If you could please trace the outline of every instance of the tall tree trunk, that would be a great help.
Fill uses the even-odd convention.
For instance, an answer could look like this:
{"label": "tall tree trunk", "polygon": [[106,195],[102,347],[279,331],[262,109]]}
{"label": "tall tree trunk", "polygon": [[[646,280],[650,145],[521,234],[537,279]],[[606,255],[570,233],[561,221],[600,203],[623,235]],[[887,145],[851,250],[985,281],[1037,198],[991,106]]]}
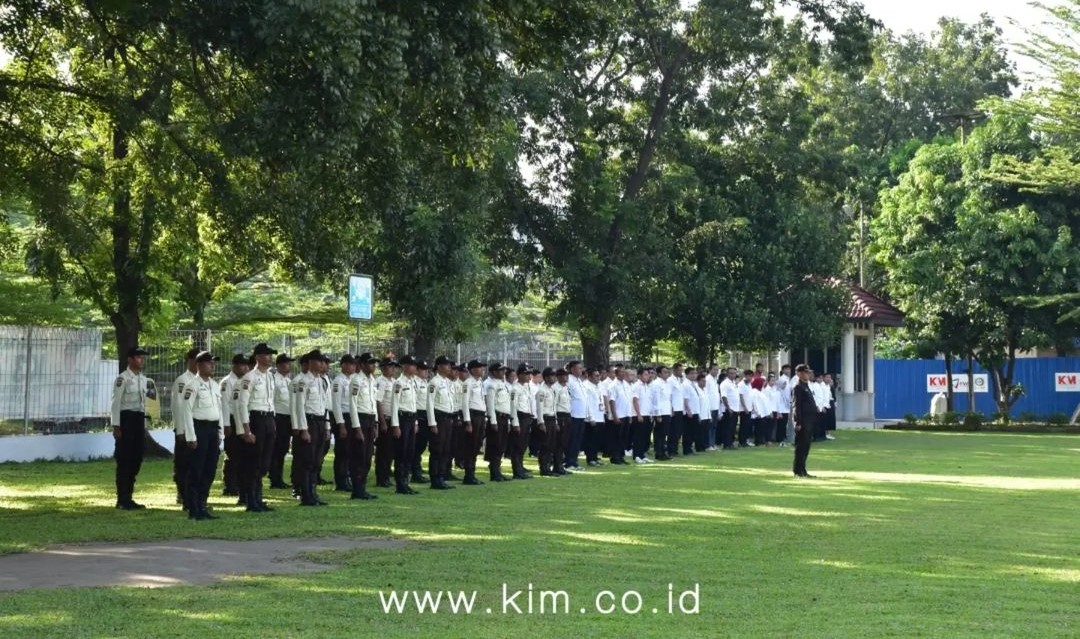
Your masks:
{"label": "tall tree trunk", "polygon": [[945,356],[946,382],[947,388],[946,392],[947,398],[947,412],[954,412],[954,401],[953,378],[953,355],[950,353],[946,353]]}
{"label": "tall tree trunk", "polygon": [[426,360],[430,364],[434,356],[435,338],[430,336],[418,333],[414,333],[411,338],[412,352],[416,357]]}
{"label": "tall tree trunk", "polygon": [[584,358],[585,367],[597,367],[609,365],[610,359],[611,324],[606,324],[601,327],[596,327],[591,331],[581,331],[580,336]]}

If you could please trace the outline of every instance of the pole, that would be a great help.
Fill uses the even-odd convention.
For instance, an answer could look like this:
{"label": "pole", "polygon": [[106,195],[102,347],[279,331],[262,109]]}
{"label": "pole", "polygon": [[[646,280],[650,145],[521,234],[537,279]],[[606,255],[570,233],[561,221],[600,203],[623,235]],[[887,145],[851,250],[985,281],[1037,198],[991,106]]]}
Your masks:
{"label": "pole", "polygon": [[358,320],[356,330],[356,352],[358,353],[362,350],[361,343],[361,323]]}
{"label": "pole", "polygon": [[26,368],[23,393],[24,397],[24,413],[23,417],[24,425],[24,435],[30,435],[30,379],[32,368],[32,327],[28,326],[26,330]]}
{"label": "pole", "polygon": [[859,207],[859,254],[858,258],[859,278],[859,284],[860,288],[865,287],[864,278],[864,219],[862,202],[860,201],[858,205]]}
{"label": "pole", "polygon": [[212,342],[212,330],[207,328],[206,333],[206,351],[213,353]]}

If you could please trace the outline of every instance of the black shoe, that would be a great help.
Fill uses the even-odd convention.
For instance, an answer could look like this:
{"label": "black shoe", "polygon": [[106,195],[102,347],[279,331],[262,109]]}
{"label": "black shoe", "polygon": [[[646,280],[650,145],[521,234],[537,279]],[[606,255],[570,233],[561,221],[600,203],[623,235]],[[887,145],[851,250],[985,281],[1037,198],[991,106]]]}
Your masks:
{"label": "black shoe", "polygon": [[434,490],[448,490],[456,488],[445,482],[439,482],[437,483],[432,483],[430,488]]}
{"label": "black shoe", "polygon": [[531,474],[524,471],[520,471],[513,474],[513,479],[523,480],[532,478]]}
{"label": "black shoe", "polygon": [[400,487],[395,490],[396,494],[409,495],[414,495],[419,493],[410,487],[406,486],[407,487]]}
{"label": "black shoe", "polygon": [[556,477],[559,475],[553,471],[541,471],[540,474],[541,477]]}
{"label": "black shoe", "polygon": [[431,480],[429,478],[421,474],[413,474],[410,481],[413,483],[427,483]]}
{"label": "black shoe", "polygon": [[281,481],[271,481],[270,486],[271,489],[288,489],[292,487],[288,485]]}
{"label": "black shoe", "polygon": [[238,492],[234,489],[230,489],[228,488],[223,490],[222,495],[226,497],[231,497],[238,496]]}
{"label": "black shoe", "polygon": [[462,479],[452,473],[451,473],[445,477],[446,481],[451,481],[458,482],[462,481]]}
{"label": "black shoe", "polygon": [[373,500],[377,499],[377,496],[370,494],[366,492],[355,492],[355,490],[351,496],[351,499],[356,500]]}
{"label": "black shoe", "polygon": [[142,510],[146,509],[146,506],[138,503],[132,500],[127,502],[127,509],[132,510]]}
{"label": "black shoe", "polygon": [[220,518],[212,514],[209,510],[204,508],[199,513],[199,518],[203,520],[215,520]]}
{"label": "black shoe", "polygon": [[328,481],[320,477],[319,477],[317,481],[317,485],[321,486],[325,485],[329,485],[331,482]]}
{"label": "black shoe", "polygon": [[563,469],[560,469],[552,471],[555,476],[566,476],[570,474],[570,473]]}
{"label": "black shoe", "polygon": [[385,488],[391,488],[393,487],[393,483],[389,480],[385,480],[385,481],[378,482],[376,483],[376,487]]}
{"label": "black shoe", "polygon": [[481,485],[485,483],[475,477],[466,477],[462,482],[463,485],[470,485],[474,486],[477,485]]}

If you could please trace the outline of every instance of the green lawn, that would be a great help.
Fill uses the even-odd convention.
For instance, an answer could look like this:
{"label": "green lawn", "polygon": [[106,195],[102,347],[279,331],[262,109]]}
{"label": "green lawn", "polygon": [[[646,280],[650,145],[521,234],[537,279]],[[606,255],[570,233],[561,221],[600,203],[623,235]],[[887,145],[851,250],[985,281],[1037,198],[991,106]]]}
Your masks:
{"label": "green lawn", "polygon": [[[172,504],[169,461],[146,463],[136,497],[152,508],[142,513],[112,510],[111,463],[0,465],[0,553],[34,549],[58,542],[213,537],[249,538],[338,534],[389,536],[413,541],[406,549],[357,551],[324,557],[337,566],[327,573],[231,579],[218,585],[156,589],[98,588],[0,594],[0,636],[133,637],[165,636],[294,637],[709,637],[713,636],[1076,637],[1080,632],[1080,436],[842,432],[838,441],[814,446],[809,465],[818,480],[796,481],[789,476],[791,450],[774,449],[705,454],[647,467],[606,467],[565,479],[540,479],[399,498],[379,488],[377,502],[353,502],[334,494],[330,508],[301,509],[276,492],[278,512],[248,516],[219,498],[214,504],[221,520],[189,523]],[[390,589],[477,590],[477,610],[472,614],[383,614],[377,592]],[[567,590],[571,614],[501,615],[501,584],[517,589]],[[595,594],[604,590],[641,593],[642,613],[602,615],[592,610]],[[700,586],[699,615],[666,614],[669,582],[679,591]]]}

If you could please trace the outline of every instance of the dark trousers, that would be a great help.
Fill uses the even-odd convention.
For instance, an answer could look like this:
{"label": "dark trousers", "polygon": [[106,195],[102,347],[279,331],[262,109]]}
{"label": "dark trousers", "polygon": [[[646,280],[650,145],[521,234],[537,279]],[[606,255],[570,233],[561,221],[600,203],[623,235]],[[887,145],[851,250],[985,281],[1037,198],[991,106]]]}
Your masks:
{"label": "dark trousers", "polygon": [[543,431],[540,431],[538,425],[535,440],[537,444],[539,469],[542,475],[548,475],[554,473],[555,463],[555,454],[558,447],[559,436],[558,421],[555,415],[543,416]]}
{"label": "dark trousers", "polygon": [[418,428],[415,437],[413,457],[410,466],[412,477],[416,480],[422,479],[422,459],[424,452],[428,450],[431,436],[429,425],[424,411],[418,411],[416,414],[416,421]]}
{"label": "dark trousers", "polygon": [[262,413],[252,412],[250,418],[250,427],[255,436],[255,440],[252,462],[252,471],[250,475],[250,489],[261,495],[262,487],[262,480],[268,475],[271,465],[276,442],[277,430],[274,413],[270,412]]}
{"label": "dark trousers", "polygon": [[[359,414],[360,425],[358,429],[352,429],[347,440],[349,447],[348,455],[349,465],[348,471],[352,482],[353,494],[365,494],[375,448],[376,428],[375,424],[376,420],[375,415]],[[358,433],[362,436],[362,440],[357,438]]]}
{"label": "dark trousers", "polygon": [[506,450],[506,453],[510,460],[513,474],[518,475],[524,472],[524,456],[528,446],[528,442],[534,421],[534,417],[530,413],[519,412],[517,416],[519,425],[517,429],[510,429]]}
{"label": "dark trousers", "polygon": [[114,456],[116,464],[115,481],[118,503],[124,504],[133,500],[134,485],[142,464],[145,448],[145,413],[133,411],[120,411],[119,437],[115,440]]}
{"label": "dark trousers", "polygon": [[239,493],[239,459],[242,455],[242,443],[237,434],[237,428],[234,419],[230,416],[226,430],[224,443],[225,459],[222,465],[223,473],[224,492],[231,495]]}
{"label": "dark trousers", "polygon": [[585,429],[585,419],[571,417],[566,450],[564,458],[564,465],[570,467],[575,467],[579,465],[578,460],[583,444]]}
{"label": "dark trousers", "polygon": [[565,471],[566,459],[566,453],[570,443],[571,431],[571,418],[569,413],[556,413],[556,423],[558,432],[554,442],[555,448],[553,452],[553,471],[561,473]]}
{"label": "dark trousers", "polygon": [[740,412],[738,415],[738,436],[740,446],[748,446],[749,440],[753,435],[750,413],[748,412]]}
{"label": "dark trousers", "polygon": [[485,459],[489,465],[492,475],[500,474],[502,459],[506,452],[510,426],[510,415],[496,412],[496,420],[494,424],[488,424],[487,433],[487,443],[485,449]]}
{"label": "dark trousers", "polygon": [[312,497],[316,489],[320,459],[325,446],[326,434],[326,416],[312,415],[307,415],[308,433],[310,441],[304,442],[299,430],[294,432],[293,451],[293,484],[300,489],[301,496],[304,500]]}
{"label": "dark trousers", "polygon": [[343,415],[345,427],[345,433],[344,438],[341,434],[340,429],[335,424],[334,440],[334,444],[333,448],[334,452],[334,474],[336,486],[340,488],[346,484],[349,476],[349,471],[350,465],[349,458],[351,431],[353,430],[350,415]]}
{"label": "dark trousers", "polygon": [[683,436],[684,426],[684,415],[682,411],[673,411],[668,432],[667,447],[666,451],[669,456],[678,454],[679,448],[679,443]]}
{"label": "dark trousers", "polygon": [[190,513],[197,513],[205,509],[209,494],[216,472],[220,451],[219,426],[217,421],[194,420],[194,426],[197,442],[195,450],[188,449],[185,442],[184,447],[187,452],[187,468],[185,504]]}
{"label": "dark trousers", "polygon": [[775,436],[774,441],[778,443],[786,441],[787,437],[787,430],[788,414],[780,413],[775,422]]}
{"label": "dark trousers", "polygon": [[187,489],[186,491],[189,460],[189,451],[183,434],[175,434],[174,441],[173,476],[178,498],[181,499],[185,509],[187,509]]}
{"label": "dark trousers", "polygon": [[450,473],[452,460],[452,449],[451,445],[453,433],[454,413],[435,411],[435,425],[437,432],[430,434],[429,443],[430,450],[429,455],[429,475],[431,483],[435,485],[446,480]]}
{"label": "dark trousers", "polygon": [[774,427],[772,423],[771,417],[761,417],[752,419],[755,446],[764,446],[770,441],[769,437],[770,433],[774,431]]}
{"label": "dark trousers", "polygon": [[812,425],[813,441],[821,441],[826,439],[826,429],[827,413],[821,412],[816,415]]}
{"label": "dark trousers", "polygon": [[629,417],[607,422],[608,433],[605,441],[607,456],[614,463],[620,463],[625,460],[625,444],[626,434],[629,430]]}
{"label": "dark trousers", "polygon": [[483,444],[486,428],[486,412],[478,410],[471,410],[469,428],[471,432],[464,431],[466,427],[462,422],[456,427],[460,429],[456,443],[459,459],[467,477],[475,477],[476,465],[476,459]]}
{"label": "dark trousers", "polygon": [[285,459],[288,453],[292,435],[291,419],[290,415],[275,414],[275,437],[269,472],[270,479],[272,484],[279,485],[284,483],[284,471]]}
{"label": "dark trousers", "polygon": [[648,450],[652,428],[653,418],[645,416],[641,418],[640,423],[636,418],[631,422],[629,430],[632,432],[632,447],[634,459],[644,458]]}
{"label": "dark trousers", "polygon": [[719,410],[711,410],[711,418],[709,428],[708,442],[708,447],[715,447],[718,442],[718,431],[719,431],[722,418],[721,414]]}
{"label": "dark trousers", "polygon": [[683,416],[682,452],[684,455],[693,453],[695,449],[695,445],[698,439],[701,424],[699,416],[695,414],[688,414]]}
{"label": "dark trousers", "polygon": [[734,447],[736,430],[738,417],[738,413],[731,411],[725,411],[722,416],[721,420],[720,437],[721,444],[723,448],[730,449]]}
{"label": "dark trousers", "polygon": [[804,424],[795,432],[795,448],[793,468],[794,475],[807,475],[806,463],[810,450],[813,439],[813,423],[810,424]]}
{"label": "dark trousers", "polygon": [[655,456],[659,459],[666,459],[669,457],[667,448],[671,422],[671,415],[659,415],[654,418],[653,446]]}
{"label": "dark trousers", "polygon": [[709,447],[710,434],[715,428],[710,415],[698,415],[698,424],[696,430],[696,436],[694,442],[694,447],[697,452],[701,452],[706,451]]}
{"label": "dark trousers", "polygon": [[[380,430],[376,437],[375,460],[375,475],[377,485],[386,485],[391,479],[392,474],[391,469],[396,445],[389,426],[384,429]],[[384,418],[388,421],[389,417]]]}
{"label": "dark trousers", "polygon": [[[322,473],[325,458],[329,453],[331,449],[331,439],[327,432],[331,428],[324,428],[322,434],[321,445],[316,450],[317,481],[321,481],[324,479]],[[329,426],[331,420],[328,412],[323,418],[325,424]]]}
{"label": "dark trousers", "polygon": [[585,423],[585,430],[582,442],[583,451],[587,462],[594,462],[599,461],[599,456],[602,446],[603,429],[605,428],[603,421],[596,423]]}
{"label": "dark trousers", "polygon": [[824,428],[826,432],[831,431],[835,431],[837,423],[835,406],[832,406],[825,411],[825,421]]}
{"label": "dark trousers", "polygon": [[416,414],[408,412],[398,412],[398,418],[400,429],[400,437],[394,439],[394,479],[399,490],[408,488],[415,456],[415,448],[417,425]]}

